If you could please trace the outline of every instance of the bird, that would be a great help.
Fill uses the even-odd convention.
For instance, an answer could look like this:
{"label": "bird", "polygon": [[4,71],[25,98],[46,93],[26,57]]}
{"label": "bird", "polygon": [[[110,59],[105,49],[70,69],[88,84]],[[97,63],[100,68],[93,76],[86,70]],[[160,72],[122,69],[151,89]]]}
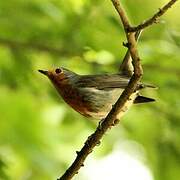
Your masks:
{"label": "bird", "polygon": [[[105,118],[108,113],[116,102],[122,93],[129,83],[130,77],[127,76],[120,73],[114,74],[106,74],[84,75],[80,75],[74,72],[63,67],[59,67],[49,70],[37,70],[41,73],[47,76],[50,80],[56,89],[59,94],[69,106],[71,106],[74,110],[78,112],[82,115],[86,117],[90,117],[96,119],[101,119]],[[140,90],[146,88],[155,88],[155,86],[151,85],[144,84],[140,82],[137,89],[137,96],[133,103],[135,104],[142,103],[146,103],[155,101],[155,99],[147,97],[141,96],[139,93]]]}

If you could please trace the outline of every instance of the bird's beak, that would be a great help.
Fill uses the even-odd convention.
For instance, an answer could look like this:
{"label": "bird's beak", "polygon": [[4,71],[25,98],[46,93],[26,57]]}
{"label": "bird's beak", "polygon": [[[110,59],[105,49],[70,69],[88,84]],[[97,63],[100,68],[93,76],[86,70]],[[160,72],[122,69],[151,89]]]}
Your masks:
{"label": "bird's beak", "polygon": [[39,72],[45,75],[48,75],[48,71],[46,70],[38,70]]}

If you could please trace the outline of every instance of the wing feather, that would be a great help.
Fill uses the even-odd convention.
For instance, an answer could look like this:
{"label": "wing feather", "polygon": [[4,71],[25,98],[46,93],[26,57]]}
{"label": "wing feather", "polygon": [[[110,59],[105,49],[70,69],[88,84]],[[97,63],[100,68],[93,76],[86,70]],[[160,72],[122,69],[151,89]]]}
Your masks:
{"label": "wing feather", "polygon": [[76,83],[77,86],[84,87],[93,87],[97,89],[107,89],[116,88],[120,88],[124,89],[127,85],[130,79],[125,76],[116,74],[112,74],[110,75],[84,75],[80,76],[80,77]]}

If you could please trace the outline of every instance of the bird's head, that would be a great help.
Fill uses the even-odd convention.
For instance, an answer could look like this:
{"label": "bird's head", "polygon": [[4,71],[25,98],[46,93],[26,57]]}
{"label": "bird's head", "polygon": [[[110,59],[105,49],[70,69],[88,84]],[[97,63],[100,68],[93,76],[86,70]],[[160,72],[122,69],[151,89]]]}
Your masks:
{"label": "bird's head", "polygon": [[62,84],[64,80],[65,83],[67,81],[65,80],[71,81],[77,77],[78,75],[75,73],[65,68],[61,67],[58,67],[53,69],[47,70],[37,70],[41,73],[47,76],[53,83],[53,84],[57,85],[58,84]]}

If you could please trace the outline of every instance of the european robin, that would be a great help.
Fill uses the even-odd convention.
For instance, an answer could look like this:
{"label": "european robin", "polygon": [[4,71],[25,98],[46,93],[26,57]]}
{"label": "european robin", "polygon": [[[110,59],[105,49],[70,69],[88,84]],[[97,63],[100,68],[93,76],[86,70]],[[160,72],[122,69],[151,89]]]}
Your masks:
{"label": "european robin", "polygon": [[[112,107],[120,96],[124,89],[127,85],[129,81],[129,77],[119,74],[112,74],[90,75],[79,75],[65,68],[60,67],[52,70],[37,70],[41,73],[45,75],[50,79],[54,86],[67,104],[68,104],[75,110],[81,114],[87,117],[92,117],[96,119],[100,119],[105,117],[111,109]],[[145,103],[155,101],[154,99],[142,96],[139,95],[139,90],[143,88],[149,87],[153,88],[154,86],[144,84],[140,83],[138,86],[137,96],[134,103]]]}

